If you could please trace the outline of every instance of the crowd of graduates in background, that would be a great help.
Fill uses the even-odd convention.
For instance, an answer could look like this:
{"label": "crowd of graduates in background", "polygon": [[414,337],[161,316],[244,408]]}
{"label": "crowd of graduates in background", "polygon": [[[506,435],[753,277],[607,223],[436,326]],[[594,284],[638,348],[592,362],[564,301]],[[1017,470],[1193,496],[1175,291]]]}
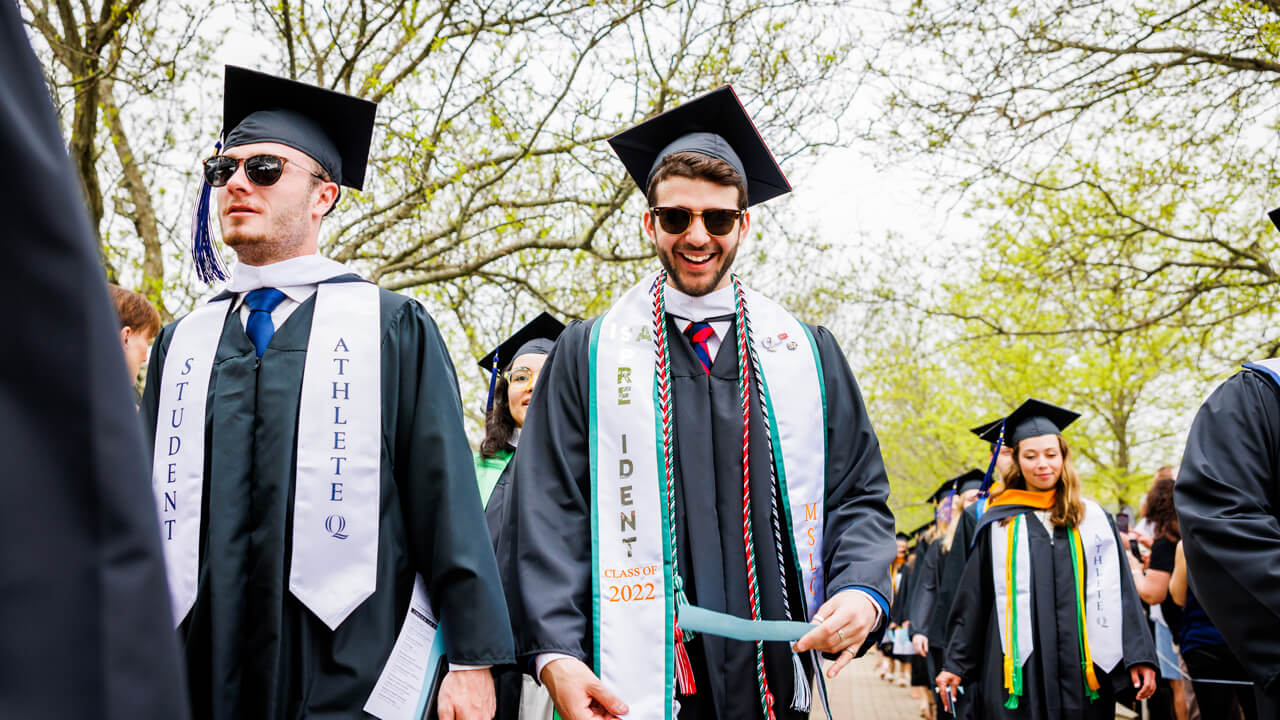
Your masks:
{"label": "crowd of graduates in background", "polygon": [[[1166,465],[1155,472],[1152,482],[1141,498],[1136,516],[1125,506],[1118,507],[1113,520],[1156,651],[1158,678],[1155,692],[1146,700],[1119,696],[1120,705],[1149,720],[1237,719],[1252,720],[1259,717],[1252,682],[1189,587],[1174,496],[1176,468]],[[958,696],[954,715],[942,699],[934,680],[943,669],[946,645],[954,622],[953,603],[974,543],[973,527],[978,508],[999,496],[1006,486],[997,478],[984,487],[984,472],[975,468],[942,483],[924,502],[933,507],[934,518],[909,532],[897,532],[895,559],[891,568],[893,595],[889,629],[879,647],[878,678],[911,690],[922,718],[973,717],[973,707]],[[1011,447],[992,443],[991,471],[998,478],[1006,477],[1015,462]],[[974,429],[974,433],[989,440],[992,423]]]}

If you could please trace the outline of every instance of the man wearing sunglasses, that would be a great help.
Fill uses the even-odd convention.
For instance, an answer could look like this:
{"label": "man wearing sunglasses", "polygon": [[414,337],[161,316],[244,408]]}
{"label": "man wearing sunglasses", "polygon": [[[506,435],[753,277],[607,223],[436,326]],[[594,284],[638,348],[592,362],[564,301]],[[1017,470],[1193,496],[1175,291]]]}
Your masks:
{"label": "man wearing sunglasses", "polygon": [[[440,718],[488,719],[494,710],[493,684],[487,668],[513,659],[506,609],[479,497],[452,363],[435,324],[419,302],[378,288],[317,253],[320,227],[345,187],[362,188],[376,107],[365,100],[239,68],[228,67],[221,151],[203,162],[203,187],[192,240],[197,270],[206,281],[225,279],[205,214],[215,214],[223,240],[237,255],[226,290],[161,332],[154,346],[142,413],[153,436],[153,492],[160,519],[175,625],[184,646],[194,718],[421,717],[436,682]],[[447,664],[439,657],[444,646],[438,624],[450,629]],[[449,667],[442,681],[430,672]]]}
{"label": "man wearing sunglasses", "polygon": [[521,663],[546,686],[564,720],[623,716],[674,719],[807,718],[814,701],[809,690],[821,651],[833,660],[831,677],[872,644],[884,627],[893,532],[885,468],[857,386],[836,340],[825,329],[800,323],[779,305],[747,288],[730,270],[751,226],[747,208],[788,191],[790,187],[731,88],[723,87],[615,136],[609,142],[645,195],[644,227],[662,266],[624,294],[604,316],[568,326],[545,363],[525,424],[511,501],[518,558],[507,586]]}

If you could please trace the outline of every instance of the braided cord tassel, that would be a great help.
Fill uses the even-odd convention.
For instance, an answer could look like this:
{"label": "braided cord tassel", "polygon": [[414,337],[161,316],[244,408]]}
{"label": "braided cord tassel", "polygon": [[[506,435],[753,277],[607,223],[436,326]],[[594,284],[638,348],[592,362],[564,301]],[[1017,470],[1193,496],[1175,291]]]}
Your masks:
{"label": "braided cord tassel", "polygon": [[679,626],[679,609],[688,603],[683,590],[683,581],[679,570],[674,487],[674,456],[672,426],[671,382],[669,360],[669,348],[665,317],[665,296],[666,272],[662,270],[657,279],[654,292],[654,336],[658,389],[658,408],[662,421],[662,433],[665,491],[667,503],[668,551],[671,558],[676,618],[674,630],[675,671],[677,691],[680,695],[689,696],[696,693],[696,685],[691,663],[684,641],[693,637],[692,632],[686,636]]}
{"label": "braided cord tassel", "polygon": [[[735,318],[738,329],[738,383],[743,419],[742,463],[743,467],[743,531],[750,607],[753,621],[761,621],[760,596],[755,559],[755,553],[750,513],[749,429],[750,416],[749,395],[749,347],[745,322],[745,302],[740,284],[735,275],[733,282],[735,301]],[[756,665],[762,709],[767,720],[775,720],[773,708],[774,700],[768,684],[764,663],[763,641],[756,641]]]}
{"label": "braided cord tassel", "polygon": [[[779,571],[779,581],[786,620],[794,620],[790,601],[780,518],[779,501],[781,490],[776,473],[777,455],[773,444],[771,415],[763,382],[760,361],[752,339],[754,335],[748,310],[744,303],[742,313],[743,324],[751,367],[754,371],[754,379],[761,406],[761,417],[770,458],[771,522]],[[791,708],[799,712],[809,713],[812,701],[809,683],[798,653],[791,651],[794,689]]]}

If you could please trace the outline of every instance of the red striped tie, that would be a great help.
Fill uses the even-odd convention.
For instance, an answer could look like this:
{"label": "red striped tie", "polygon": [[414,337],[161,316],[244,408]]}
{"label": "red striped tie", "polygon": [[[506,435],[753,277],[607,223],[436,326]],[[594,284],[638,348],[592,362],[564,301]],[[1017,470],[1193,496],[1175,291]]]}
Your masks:
{"label": "red striped tie", "polygon": [[708,342],[715,332],[707,322],[692,322],[684,331],[692,343],[694,350],[706,373],[710,374],[711,357]]}

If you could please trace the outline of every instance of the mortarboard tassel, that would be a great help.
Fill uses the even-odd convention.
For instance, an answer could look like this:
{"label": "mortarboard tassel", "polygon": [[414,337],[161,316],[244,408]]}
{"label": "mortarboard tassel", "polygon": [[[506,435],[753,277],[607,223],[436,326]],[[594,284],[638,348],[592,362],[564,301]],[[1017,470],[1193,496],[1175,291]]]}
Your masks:
{"label": "mortarboard tassel", "polygon": [[808,714],[811,708],[811,693],[808,680],[806,676],[798,654],[792,651],[794,691],[791,708],[801,713]]}
{"label": "mortarboard tassel", "polygon": [[999,435],[992,451],[992,457],[980,488],[977,509],[977,515],[979,520],[985,509],[986,501],[989,494],[990,487],[993,481],[993,475],[1003,443],[1005,432],[1005,425],[1006,419],[1001,420]]}
{"label": "mortarboard tassel", "polygon": [[491,373],[486,408],[486,413],[491,412],[493,408],[496,382],[498,376],[499,358],[499,350],[494,350]]}
{"label": "mortarboard tassel", "polygon": [[[207,284],[224,281],[228,278],[225,266],[213,240],[211,223],[209,219],[211,187],[201,174],[199,195],[192,221],[191,242],[191,251],[197,274],[200,280]],[[215,154],[221,150],[222,145],[220,141],[215,144]]]}

